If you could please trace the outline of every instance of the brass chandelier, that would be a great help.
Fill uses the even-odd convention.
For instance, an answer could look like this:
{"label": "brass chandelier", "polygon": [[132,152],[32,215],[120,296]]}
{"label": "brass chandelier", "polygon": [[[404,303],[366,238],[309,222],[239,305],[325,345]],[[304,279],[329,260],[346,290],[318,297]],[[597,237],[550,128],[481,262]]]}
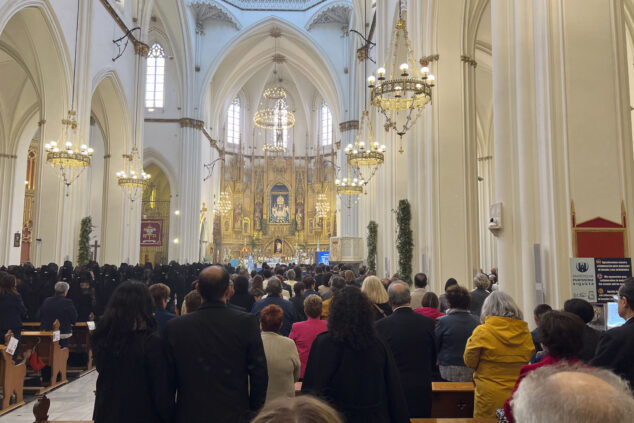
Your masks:
{"label": "brass chandelier", "polygon": [[131,154],[124,154],[124,170],[117,172],[116,174],[119,186],[123,188],[131,202],[134,201],[137,197],[149,183],[151,176],[143,170],[142,164],[139,152],[135,145],[131,150]]}
{"label": "brass chandelier", "polygon": [[215,213],[218,213],[223,216],[227,215],[231,211],[232,207],[232,203],[230,194],[224,190],[220,194],[219,202],[215,205],[214,210]]}
{"label": "brass chandelier", "polygon": [[391,72],[387,76],[385,67],[380,67],[376,72],[376,76],[372,75],[367,78],[368,86],[371,90],[371,103],[386,117],[385,130],[393,129],[401,138],[413,126],[425,107],[432,100],[432,88],[435,84],[435,77],[431,75],[428,67],[419,68],[414,58],[414,54],[409,40],[405,15],[401,11],[399,3],[399,19],[393,30],[391,51],[393,52]]}
{"label": "brass chandelier", "polygon": [[318,195],[315,207],[316,213],[316,217],[321,219],[323,218],[327,218],[331,210],[330,203],[327,198],[326,194],[323,193]]}
{"label": "brass chandelier", "polygon": [[363,194],[364,191],[364,187],[367,182],[362,178],[352,177],[350,171],[350,166],[348,169],[348,176],[341,180],[337,179],[335,181],[336,190],[337,194],[342,195],[356,195]]}
{"label": "brass chandelier", "polygon": [[64,182],[66,189],[66,196],[69,196],[69,187],[91,163],[91,157],[94,151],[93,149],[84,144],[80,144],[77,133],[77,125],[76,111],[74,110],[75,92],[75,81],[77,57],[77,52],[80,5],[78,0],[77,5],[77,11],[75,41],[75,52],[73,64],[73,76],[71,106],[66,119],[62,119],[63,128],[60,142],[52,141],[44,146],[47,153],[46,160],[56,171],[60,179]]}

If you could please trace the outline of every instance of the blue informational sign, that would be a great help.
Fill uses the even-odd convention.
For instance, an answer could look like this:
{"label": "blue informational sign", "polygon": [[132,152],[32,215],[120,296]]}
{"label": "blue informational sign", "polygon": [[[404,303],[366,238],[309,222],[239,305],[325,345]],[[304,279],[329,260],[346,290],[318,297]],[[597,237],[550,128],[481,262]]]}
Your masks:
{"label": "blue informational sign", "polygon": [[329,262],[330,252],[326,251],[322,251],[320,252],[316,252],[316,263],[318,264],[322,264],[329,265]]}
{"label": "blue informational sign", "polygon": [[574,298],[581,298],[591,302],[605,303],[614,301],[614,297],[617,293],[624,280],[632,276],[631,258],[571,258],[572,292]]}
{"label": "blue informational sign", "polygon": [[230,264],[233,268],[237,268],[239,265],[239,260],[237,259],[232,259],[230,260]]}

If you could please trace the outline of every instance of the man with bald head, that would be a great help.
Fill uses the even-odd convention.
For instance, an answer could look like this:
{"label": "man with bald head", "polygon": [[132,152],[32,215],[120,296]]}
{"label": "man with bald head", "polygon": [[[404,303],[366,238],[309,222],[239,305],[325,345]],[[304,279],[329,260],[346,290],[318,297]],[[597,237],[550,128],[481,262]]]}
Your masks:
{"label": "man with bald head", "polygon": [[435,322],[430,318],[414,312],[410,306],[410,287],[402,281],[394,281],[388,288],[389,301],[393,311],[392,315],[376,321],[376,328],[378,333],[390,347],[399,370],[403,389],[406,394],[410,418],[427,418],[431,416],[432,389],[432,372],[436,362],[435,339]]}
{"label": "man with bald head", "polygon": [[556,366],[546,366],[529,373],[523,380],[514,394],[511,403],[515,423],[543,423],[547,422],[570,423],[630,423],[634,417],[634,398],[627,382],[608,370],[576,365],[561,364]]}
{"label": "man with bald head", "polygon": [[223,267],[211,266],[203,269],[198,279],[197,290],[203,299],[203,303],[195,312],[170,320],[166,328],[165,336],[170,348],[178,391],[175,423],[205,423],[210,421],[227,422],[248,422],[263,405],[266,397],[268,380],[266,359],[256,317],[226,306],[231,294],[229,275]]}

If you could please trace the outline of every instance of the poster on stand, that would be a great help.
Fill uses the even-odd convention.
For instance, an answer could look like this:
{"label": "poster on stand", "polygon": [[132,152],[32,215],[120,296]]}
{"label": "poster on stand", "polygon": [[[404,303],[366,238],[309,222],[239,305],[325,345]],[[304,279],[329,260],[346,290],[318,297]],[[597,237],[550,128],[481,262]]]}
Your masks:
{"label": "poster on stand", "polygon": [[612,302],[624,280],[632,276],[631,258],[571,258],[572,293],[573,298],[580,298],[590,302],[601,303]]}

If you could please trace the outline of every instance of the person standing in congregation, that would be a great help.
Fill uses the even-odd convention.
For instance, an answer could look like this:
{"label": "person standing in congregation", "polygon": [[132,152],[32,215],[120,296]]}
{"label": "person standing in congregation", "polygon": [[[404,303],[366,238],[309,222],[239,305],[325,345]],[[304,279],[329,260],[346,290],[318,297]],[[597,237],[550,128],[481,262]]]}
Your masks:
{"label": "person standing in congregation", "polygon": [[595,352],[600,339],[601,333],[588,325],[595,317],[594,307],[586,300],[578,298],[568,299],[564,304],[564,311],[577,315],[584,323],[582,338],[583,340],[583,346],[579,354],[579,357],[583,362],[588,363],[594,358]]}
{"label": "person standing in congregation", "polygon": [[483,273],[478,273],[474,278],[474,283],[475,289],[471,293],[471,313],[478,317],[482,314],[481,313],[484,302],[490,293],[486,290],[490,287],[490,281],[487,275]]}
{"label": "person standing in congregation", "polygon": [[376,320],[389,316],[393,312],[388,302],[388,297],[386,289],[379,278],[375,276],[370,276],[364,280],[361,290],[366,294],[371,301]]}
{"label": "person standing in congregation", "polygon": [[426,288],[428,283],[426,274],[422,273],[417,273],[414,277],[414,289],[411,294],[411,308],[414,309],[423,307],[422,304],[422,299],[426,292]]}
{"label": "person standing in congregation", "polygon": [[473,369],[466,367],[463,358],[467,341],[471,336],[475,328],[480,324],[480,319],[470,313],[470,303],[471,299],[469,291],[463,287],[455,285],[448,288],[445,295],[449,306],[446,316],[438,319],[435,331],[440,375],[444,380],[452,382],[469,382],[473,380]]}
{"label": "person standing in congregation", "polygon": [[307,297],[304,302],[304,310],[307,317],[307,321],[299,322],[293,324],[289,337],[295,342],[301,363],[301,369],[300,378],[303,379],[308,358],[314,339],[320,334],[328,330],[326,321],[320,319],[322,311],[322,300],[317,294],[312,294]]}
{"label": "person standing in congregation", "polygon": [[622,326],[614,328],[604,333],[601,337],[598,344],[594,358],[590,364],[597,367],[603,367],[611,370],[628,381],[630,386],[634,387],[634,278],[627,278],[619,289],[618,294],[618,314],[626,321]]}
{"label": "person standing in congregation", "polygon": [[400,380],[399,372],[389,347],[377,336],[374,324],[374,313],[370,301],[358,288],[350,286],[343,288],[334,294],[328,318],[328,331],[317,336],[310,351],[301,392],[314,395],[324,399],[344,415],[347,423],[409,423],[408,407]]}
{"label": "person standing in congregation", "polygon": [[41,327],[42,331],[52,331],[54,320],[58,320],[60,324],[60,340],[59,345],[62,347],[67,347],[69,343],[69,339],[72,335],[72,325],[76,323],[78,315],[74,305],[72,301],[66,297],[69,290],[69,283],[61,281],[55,284],[54,289],[55,295],[46,299],[43,303],[40,309]]}
{"label": "person standing in congregation", "polygon": [[500,291],[495,291],[488,296],[483,305],[481,319],[483,324],[477,327],[468,341],[463,357],[466,365],[474,370],[475,393],[474,406],[474,418],[495,418],[497,409],[501,408],[510,394],[520,373],[521,367],[527,364],[534,350],[531,334],[519,308],[509,295]]}
{"label": "person standing in congregation", "polygon": [[293,341],[288,338],[283,336],[278,333],[282,325],[284,313],[280,307],[276,305],[269,305],[263,309],[260,315],[260,325],[262,332],[261,334],[265,352],[268,372],[268,385],[266,399],[266,403],[278,398],[291,398],[295,396],[295,382],[299,381],[301,364],[297,350]]}
{"label": "person standing in congregation", "polygon": [[27,310],[22,299],[16,288],[16,278],[12,275],[4,271],[0,271],[0,342],[4,343],[5,334],[11,329],[14,337],[19,339],[22,326],[22,318],[26,316]]}
{"label": "person standing in congregation", "polygon": [[230,293],[229,275],[225,269],[219,266],[210,266],[201,271],[197,288],[204,302],[196,312],[171,320],[166,327],[165,335],[173,361],[178,395],[176,404],[175,423],[207,423],[211,420],[220,422],[247,422],[265,403],[268,380],[266,359],[256,316],[227,307],[227,303]]}
{"label": "person standing in congregation", "polygon": [[259,318],[262,310],[269,305],[278,305],[284,312],[284,321],[281,329],[280,334],[284,336],[288,336],[290,332],[293,323],[301,320],[299,313],[295,310],[295,306],[288,300],[282,298],[282,293],[283,291],[281,281],[276,277],[271,277],[268,282],[266,289],[268,296],[255,303],[251,312]]}
{"label": "person standing in congregation", "polygon": [[157,283],[149,287],[149,291],[153,302],[153,311],[160,334],[164,331],[168,321],[178,316],[177,315],[168,311],[166,308],[169,301],[171,292],[169,287],[162,283]]}
{"label": "person standing in congregation", "polygon": [[113,293],[102,317],[98,322],[91,339],[94,360],[98,374],[93,419],[95,423],[172,423],[174,408],[174,382],[172,368],[164,341],[156,333],[157,324],[152,312],[152,300],[146,286],[140,282],[125,281]]}
{"label": "person standing in congregation", "polygon": [[435,368],[436,360],[435,339],[434,335],[435,323],[433,319],[415,312],[410,306],[410,289],[408,285],[402,282],[393,282],[388,289],[389,302],[393,310],[391,315],[376,322],[376,330],[389,346],[400,373],[400,377],[407,401],[410,418],[427,418],[431,416],[432,396],[432,372]]}

